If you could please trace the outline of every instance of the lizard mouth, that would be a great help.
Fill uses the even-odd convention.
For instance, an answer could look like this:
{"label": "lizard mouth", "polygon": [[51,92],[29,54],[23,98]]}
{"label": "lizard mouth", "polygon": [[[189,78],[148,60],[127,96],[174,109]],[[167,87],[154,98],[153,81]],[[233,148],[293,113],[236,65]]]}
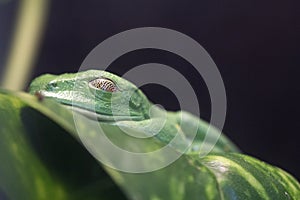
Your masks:
{"label": "lizard mouth", "polygon": [[90,119],[101,122],[107,122],[126,121],[137,121],[142,120],[142,116],[137,116],[119,115],[107,115],[95,112],[95,111],[85,109],[72,105],[74,106],[66,105],[62,105],[65,107],[83,115]]}

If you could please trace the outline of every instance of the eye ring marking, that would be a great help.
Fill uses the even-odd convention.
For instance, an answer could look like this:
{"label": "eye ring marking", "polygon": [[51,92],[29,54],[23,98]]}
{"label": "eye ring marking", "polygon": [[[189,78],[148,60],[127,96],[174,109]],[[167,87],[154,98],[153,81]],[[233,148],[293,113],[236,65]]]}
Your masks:
{"label": "eye ring marking", "polygon": [[116,85],[112,80],[105,78],[98,78],[96,79],[95,79],[89,82],[89,86],[94,88],[102,90],[108,92],[114,92],[118,91],[118,89]]}

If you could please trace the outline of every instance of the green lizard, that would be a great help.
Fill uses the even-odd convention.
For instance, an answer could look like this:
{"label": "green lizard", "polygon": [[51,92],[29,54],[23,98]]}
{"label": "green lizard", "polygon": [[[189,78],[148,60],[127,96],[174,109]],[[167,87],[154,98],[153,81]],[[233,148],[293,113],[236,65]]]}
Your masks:
{"label": "green lizard", "polygon": [[[171,138],[179,131],[182,132],[182,140],[186,140],[187,143],[194,138],[194,143],[187,151],[191,152],[199,150],[202,141],[207,133],[209,137],[218,137],[219,133],[213,126],[208,134],[207,132],[209,125],[204,121],[184,111],[174,112],[166,112],[150,102],[144,94],[135,85],[130,82],[110,73],[103,71],[90,70],[89,71],[73,74],[66,74],[58,76],[52,75],[45,75],[34,80],[30,86],[30,92],[33,93],[39,92],[42,96],[53,99],[74,110],[81,113],[90,118],[97,118],[98,121],[111,124],[112,126],[127,125],[131,127],[140,128],[151,121],[162,121],[162,118],[166,118],[166,125],[160,130],[160,134],[156,134],[156,138],[162,142],[169,143]],[[223,135],[219,139],[213,150],[215,152],[223,152],[238,151],[237,147]],[[151,129],[146,129],[146,134],[155,134]],[[160,123],[153,123],[154,126]],[[194,130],[195,133],[190,133]]]}
{"label": "green lizard", "polygon": [[[73,74],[53,75],[44,75],[37,78],[30,84],[30,93],[39,95],[54,100],[94,121],[104,126],[105,131],[112,140],[121,140],[120,146],[128,151],[141,150],[149,150],[152,144],[154,150],[165,145],[170,145],[172,149],[183,154],[179,159],[166,168],[156,171],[137,175],[118,171],[107,167],[106,169],[112,177],[131,198],[136,199],[257,199],[300,199],[300,187],[298,182],[287,173],[282,170],[240,153],[237,147],[223,135],[219,136],[220,132],[215,128],[210,128],[208,123],[184,111],[172,112],[167,112],[150,102],[144,94],[132,83],[108,72],[93,70]],[[201,145],[214,145],[203,143],[205,136],[213,138],[207,141],[217,141],[209,155],[202,159],[198,155],[201,151]],[[134,138],[123,133],[118,127],[134,132],[139,132],[137,136],[146,138]],[[128,140],[141,141],[132,143],[140,147],[126,146]],[[180,134],[180,140],[169,144],[176,134]]]}

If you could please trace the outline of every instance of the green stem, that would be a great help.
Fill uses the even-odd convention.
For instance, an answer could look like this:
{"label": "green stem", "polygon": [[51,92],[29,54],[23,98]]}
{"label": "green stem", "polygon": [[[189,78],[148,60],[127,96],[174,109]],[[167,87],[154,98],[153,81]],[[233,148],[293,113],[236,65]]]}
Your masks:
{"label": "green stem", "polygon": [[43,30],[44,23],[47,15],[47,10],[48,0],[21,0],[16,24],[12,44],[11,42],[10,52],[6,62],[5,70],[3,74],[1,86],[6,89],[15,90],[20,90],[24,89],[29,80],[33,66],[37,53]]}

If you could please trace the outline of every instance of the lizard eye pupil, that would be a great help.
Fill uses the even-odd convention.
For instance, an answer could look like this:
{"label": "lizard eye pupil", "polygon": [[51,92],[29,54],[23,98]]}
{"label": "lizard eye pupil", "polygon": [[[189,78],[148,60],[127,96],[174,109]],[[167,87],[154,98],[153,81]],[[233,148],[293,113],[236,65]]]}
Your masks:
{"label": "lizard eye pupil", "polygon": [[97,78],[97,79],[90,81],[89,84],[90,87],[94,87],[94,88],[103,90],[109,92],[113,92],[117,91],[117,87],[114,82],[108,79],[104,78]]}

